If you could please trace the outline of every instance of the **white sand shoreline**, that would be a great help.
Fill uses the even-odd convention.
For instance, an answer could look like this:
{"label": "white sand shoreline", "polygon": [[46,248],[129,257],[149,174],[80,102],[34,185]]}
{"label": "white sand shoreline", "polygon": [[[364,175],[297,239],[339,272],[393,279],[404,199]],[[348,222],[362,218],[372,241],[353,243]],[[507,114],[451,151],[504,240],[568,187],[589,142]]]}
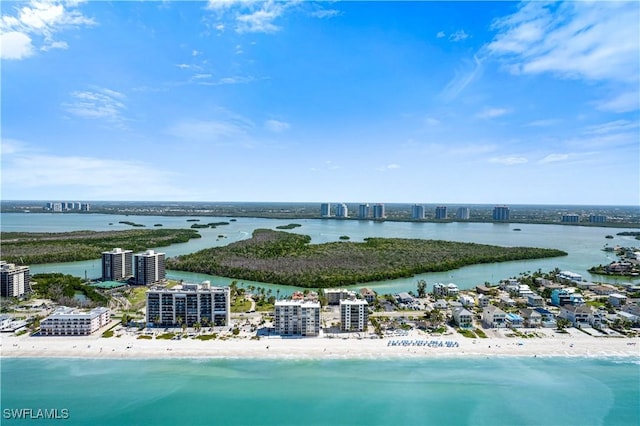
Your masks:
{"label": "white sand shoreline", "polygon": [[[309,338],[284,338],[274,337],[257,340],[242,338],[202,341],[194,339],[170,340],[141,340],[131,335],[121,337],[103,338],[97,336],[79,337],[67,337],[3,336],[0,340],[0,358],[138,359],[159,359],[182,358],[205,359],[268,359],[272,360],[353,359],[445,358],[528,357],[585,357],[592,358],[631,357],[640,358],[640,338],[604,338],[585,335],[570,335],[555,337],[533,338],[492,337],[472,339],[457,335],[432,337],[423,335],[377,339]],[[401,344],[391,346],[392,340]],[[438,343],[429,347],[428,342]]]}

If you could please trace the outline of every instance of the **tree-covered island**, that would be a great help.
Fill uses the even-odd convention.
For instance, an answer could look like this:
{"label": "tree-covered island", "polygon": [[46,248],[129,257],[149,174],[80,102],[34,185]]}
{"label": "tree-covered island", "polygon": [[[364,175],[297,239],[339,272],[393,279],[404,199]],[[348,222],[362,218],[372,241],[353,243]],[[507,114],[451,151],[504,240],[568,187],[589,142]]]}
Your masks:
{"label": "tree-covered island", "polygon": [[566,252],[554,249],[519,247],[504,247],[472,243],[466,243],[432,240],[383,238],[369,238],[362,242],[336,242],[321,244],[310,244],[310,236],[257,228],[250,239],[233,243],[223,247],[210,248],[189,254],[167,259],[167,269],[180,270],[278,284],[313,288],[342,286],[373,281],[410,277],[416,274],[450,270],[474,264],[565,256]]}
{"label": "tree-covered island", "polygon": [[134,229],[136,230],[113,231],[80,231],[57,233],[39,233],[5,232],[0,233],[0,239],[2,243],[1,259],[11,263],[28,264],[35,264],[65,262],[88,260],[100,258],[103,251],[107,251],[116,247],[120,247],[138,252],[155,247],[162,247],[178,243],[183,243],[202,236],[195,230],[189,229]]}

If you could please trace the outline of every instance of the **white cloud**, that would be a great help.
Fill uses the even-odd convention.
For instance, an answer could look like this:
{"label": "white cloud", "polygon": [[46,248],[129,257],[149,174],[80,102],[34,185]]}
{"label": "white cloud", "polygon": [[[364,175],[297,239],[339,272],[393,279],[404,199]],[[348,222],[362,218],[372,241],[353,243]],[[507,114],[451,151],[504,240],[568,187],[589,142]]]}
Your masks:
{"label": "white cloud", "polygon": [[437,38],[444,38],[446,35],[444,31],[439,31],[436,35]]}
{"label": "white cloud", "polygon": [[617,95],[613,98],[606,100],[602,100],[598,102],[596,107],[600,110],[618,113],[622,113],[636,111],[640,108],[640,89],[636,87]]}
{"label": "white cloud", "polygon": [[[263,2],[253,1],[223,0],[210,0],[207,6],[208,9],[214,11],[217,15],[218,20],[222,21],[227,20],[234,25],[235,31],[239,33],[271,33],[279,31],[281,28],[275,23],[285,12],[289,8],[300,3],[296,1],[287,2],[275,1],[267,1]],[[215,27],[220,31],[224,30],[224,24],[221,22]],[[328,10],[324,17],[328,17],[333,14]],[[217,27],[223,25],[222,29]]]}
{"label": "white cloud", "polygon": [[123,102],[125,95],[119,92],[106,88],[100,88],[93,91],[76,91],[71,93],[72,102],[62,104],[65,110],[81,118],[96,119],[105,119],[115,122],[119,122],[123,120],[121,113],[127,108]]}
{"label": "white cloud", "polygon": [[[463,30],[458,30],[449,36],[449,40],[455,42],[461,41],[466,39],[470,36]],[[443,35],[444,37],[444,32]]]}
{"label": "white cloud", "polygon": [[639,74],[638,50],[640,52],[640,8],[637,2],[585,2],[580,1],[559,3],[541,2],[525,2],[516,13],[496,20],[491,27],[498,32],[492,42],[486,46],[488,51],[502,58],[512,72],[532,74],[550,72],[565,78],[575,78],[591,80],[610,80],[637,83]]}
{"label": "white cloud", "polygon": [[270,119],[272,120],[267,120],[265,123],[265,128],[270,131],[276,133],[280,133],[285,131],[289,129],[290,128],[290,124],[286,122]]}
{"label": "white cloud", "polygon": [[312,12],[311,11],[311,16],[319,18],[332,18],[338,16],[339,16],[343,13],[341,11],[333,9],[330,9],[326,10],[319,10]]}
{"label": "white cloud", "polygon": [[527,123],[526,126],[535,127],[547,127],[555,125],[561,123],[561,120],[557,119],[540,119],[542,120],[537,120]]}
{"label": "white cloud", "polygon": [[0,59],[19,60],[29,57],[33,54],[33,47],[31,38],[27,35],[23,33],[14,31],[12,32],[4,33],[0,34]]}
{"label": "white cloud", "polygon": [[267,2],[262,9],[246,14],[237,16],[237,22],[236,31],[239,33],[248,33],[259,32],[270,33],[279,31],[281,29],[273,22],[282,14],[282,8],[278,7],[270,7]]}
{"label": "white cloud", "polygon": [[229,119],[204,120],[190,119],[186,119],[178,122],[169,127],[167,131],[169,134],[185,140],[199,142],[212,142],[218,144],[229,144],[237,142],[246,142],[247,136],[248,125],[240,121]]}
{"label": "white cloud", "polygon": [[489,119],[499,117],[509,113],[510,112],[508,109],[500,108],[485,108],[484,110],[476,115],[476,117],[483,119]]}
{"label": "white cloud", "polygon": [[53,39],[54,35],[66,29],[95,25],[95,21],[85,16],[77,10],[78,2],[70,1],[45,1],[33,0],[23,6],[13,8],[14,15],[5,14],[0,17],[0,32],[2,36],[2,51],[1,58],[6,59],[24,59],[32,54],[34,45],[39,45],[39,50],[46,51],[52,49],[66,49],[69,45],[64,41]]}
{"label": "white cloud", "polygon": [[385,166],[377,168],[376,170],[378,171],[385,172],[391,170],[399,169],[400,167],[399,165],[395,163],[392,163]]}
{"label": "white cloud", "polygon": [[623,132],[636,129],[640,127],[640,123],[627,120],[617,120],[601,124],[588,126],[583,133],[588,134],[605,134]]}
{"label": "white cloud", "polygon": [[546,156],[538,162],[542,164],[564,161],[568,159],[569,159],[570,155],[568,154],[553,153]]}
{"label": "white cloud", "polygon": [[440,121],[432,117],[427,117],[424,122],[428,126],[436,126],[441,123],[440,122]]}
{"label": "white cloud", "polygon": [[514,165],[523,164],[528,162],[528,159],[526,157],[518,156],[501,156],[499,157],[494,157],[490,159],[489,158],[489,162],[494,163],[506,165]]}
{"label": "white cloud", "polygon": [[470,61],[465,62],[463,69],[456,69],[455,72],[454,78],[448,82],[441,94],[444,99],[449,101],[455,99],[464,89],[481,75],[483,70],[482,62],[479,57],[474,55],[472,64]]}

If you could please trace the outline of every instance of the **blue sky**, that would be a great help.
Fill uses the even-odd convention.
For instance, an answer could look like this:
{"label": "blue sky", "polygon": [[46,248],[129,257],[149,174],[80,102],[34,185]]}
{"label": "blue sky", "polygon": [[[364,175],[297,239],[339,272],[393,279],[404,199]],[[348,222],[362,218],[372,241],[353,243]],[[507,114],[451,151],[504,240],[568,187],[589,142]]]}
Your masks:
{"label": "blue sky", "polygon": [[240,2],[231,0],[204,2],[98,2],[64,1],[2,2],[1,22],[2,199],[79,200],[269,201],[638,205],[640,201],[640,3],[600,2]]}

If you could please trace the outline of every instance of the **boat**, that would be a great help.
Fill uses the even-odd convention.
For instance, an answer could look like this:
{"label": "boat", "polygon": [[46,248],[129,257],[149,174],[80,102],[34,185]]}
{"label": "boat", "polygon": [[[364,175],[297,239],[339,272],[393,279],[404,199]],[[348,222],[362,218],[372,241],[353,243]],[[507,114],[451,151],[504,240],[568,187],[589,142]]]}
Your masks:
{"label": "boat", "polygon": [[605,238],[608,239],[612,239],[615,238],[611,235],[606,235]]}
{"label": "boat", "polygon": [[521,229],[519,228],[514,228],[513,231],[521,231]]}

